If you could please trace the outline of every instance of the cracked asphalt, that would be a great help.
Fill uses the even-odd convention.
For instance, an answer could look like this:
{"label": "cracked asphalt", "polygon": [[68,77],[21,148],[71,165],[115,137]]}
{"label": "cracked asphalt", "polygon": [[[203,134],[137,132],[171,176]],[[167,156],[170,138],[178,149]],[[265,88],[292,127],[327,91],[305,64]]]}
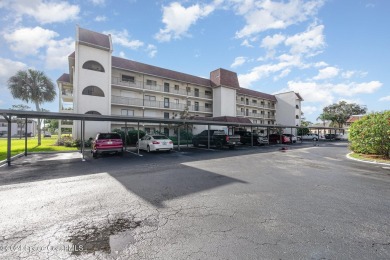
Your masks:
{"label": "cracked asphalt", "polygon": [[136,155],[128,152],[123,156],[107,155],[94,160],[88,154],[87,161],[81,162],[79,154],[37,154],[18,159],[11,167],[0,167],[0,259],[352,259],[390,259],[390,170],[386,167],[349,160],[344,156],[348,153],[347,142],[325,142],[315,147],[310,143],[287,146],[288,150],[281,152],[279,147],[240,147],[235,150],[209,150],[183,147],[181,151]]}

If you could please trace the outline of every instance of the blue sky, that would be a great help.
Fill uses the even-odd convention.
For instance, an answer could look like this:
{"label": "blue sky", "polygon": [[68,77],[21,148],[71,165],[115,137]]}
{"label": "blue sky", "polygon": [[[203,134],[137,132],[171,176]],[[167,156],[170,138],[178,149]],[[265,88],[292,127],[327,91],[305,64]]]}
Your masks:
{"label": "blue sky", "polygon": [[[208,78],[211,70],[223,68],[237,72],[241,86],[271,94],[292,90],[300,93],[304,100],[302,108],[308,120],[315,122],[323,107],[341,100],[366,105],[369,111],[379,111],[388,110],[390,106],[390,75],[389,71],[390,50],[390,1],[386,0],[237,0],[191,1],[111,0],[58,1],[50,0],[1,0],[0,5],[0,92],[0,107],[6,109],[22,101],[13,100],[7,88],[7,79],[20,69],[32,68],[44,71],[54,82],[64,72],[68,72],[67,57],[74,49],[75,29],[77,24],[84,28],[113,35],[114,55],[145,63]],[[51,111],[58,111],[58,100],[42,105]]]}

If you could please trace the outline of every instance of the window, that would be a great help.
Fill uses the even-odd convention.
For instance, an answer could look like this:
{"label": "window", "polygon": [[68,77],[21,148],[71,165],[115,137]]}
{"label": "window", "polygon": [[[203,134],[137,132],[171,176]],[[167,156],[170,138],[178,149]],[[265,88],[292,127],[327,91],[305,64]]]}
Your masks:
{"label": "window", "polygon": [[174,85],[174,89],[175,91],[179,91],[179,85]]}
{"label": "window", "polygon": [[164,98],[164,108],[169,108],[169,98]]}
{"label": "window", "polygon": [[205,108],[211,108],[211,104],[207,103],[205,103]]}
{"label": "window", "polygon": [[264,115],[264,111],[261,111],[260,114]]}
{"label": "window", "polygon": [[241,102],[244,102],[244,97],[241,97]]}
{"label": "window", "polygon": [[89,86],[85,88],[84,88],[82,92],[82,95],[86,95],[95,96],[104,97],[104,92],[99,87],[95,86]]}
{"label": "window", "polygon": [[296,115],[296,119],[299,119],[299,117],[300,116]]}
{"label": "window", "polygon": [[205,90],[205,96],[211,97],[212,96],[212,92],[208,90]]}
{"label": "window", "polygon": [[189,92],[191,92],[191,87],[186,87],[186,91]]}
{"label": "window", "polygon": [[257,124],[257,120],[253,120],[253,123],[256,124]]}
{"label": "window", "polygon": [[150,128],[145,128],[145,130],[144,128],[145,132],[149,134],[151,130]]}
{"label": "window", "polygon": [[249,99],[246,99],[246,105],[249,105]]}
{"label": "window", "polygon": [[195,102],[194,105],[194,109],[195,111],[199,111],[199,102]]}
{"label": "window", "polygon": [[129,82],[133,83],[135,82],[135,78],[133,76],[123,75],[122,76],[122,82]]}
{"label": "window", "polygon": [[[134,127],[127,127],[128,132],[129,131],[131,131],[135,130]],[[121,127],[122,132],[123,131],[126,131],[126,127]]]}
{"label": "window", "polygon": [[84,69],[92,70],[101,72],[105,72],[104,68],[103,67],[101,64],[95,61],[90,60],[90,61],[85,62],[82,67]]}
{"label": "window", "polygon": [[257,114],[257,110],[252,110],[253,115],[254,114]]}
{"label": "window", "polygon": [[252,100],[252,103],[255,105],[257,105],[257,100]]}
{"label": "window", "polygon": [[175,99],[175,104],[179,104],[179,99]]}
{"label": "window", "polygon": [[195,94],[195,97],[199,97],[199,89],[195,88],[194,90]]}
{"label": "window", "polygon": [[169,83],[164,83],[164,92],[169,92]]}
{"label": "window", "polygon": [[152,101],[156,101],[156,97],[155,96],[145,95],[144,98],[146,100]]}
{"label": "window", "polygon": [[187,102],[187,106],[191,106],[191,101],[189,99]]}
{"label": "window", "polygon": [[164,117],[165,119],[169,119],[169,112],[164,112]]}
{"label": "window", "polygon": [[157,82],[153,80],[147,80],[146,83],[146,85],[155,86],[157,85]]}
{"label": "window", "polygon": [[134,110],[122,109],[121,110],[121,115],[124,116],[134,116]]}
{"label": "window", "polygon": [[100,115],[102,114],[96,111],[89,111],[84,114],[92,114],[96,115]]}
{"label": "window", "polygon": [[299,107],[300,106],[296,105],[296,109],[299,109]]}

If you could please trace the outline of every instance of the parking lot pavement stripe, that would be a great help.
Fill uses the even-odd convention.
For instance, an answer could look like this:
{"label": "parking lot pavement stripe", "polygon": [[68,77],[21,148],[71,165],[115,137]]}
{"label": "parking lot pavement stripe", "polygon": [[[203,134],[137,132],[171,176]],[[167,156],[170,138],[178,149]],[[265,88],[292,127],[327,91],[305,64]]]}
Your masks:
{"label": "parking lot pavement stripe", "polygon": [[193,147],[193,149],[196,149],[210,151],[215,151],[217,150],[204,148],[197,147]]}
{"label": "parking lot pavement stripe", "polygon": [[143,156],[143,155],[133,152],[129,151],[125,151],[127,152],[138,156]]}
{"label": "parking lot pavement stripe", "polygon": [[328,157],[322,157],[329,160],[338,161],[342,161],[342,160],[334,158]]}

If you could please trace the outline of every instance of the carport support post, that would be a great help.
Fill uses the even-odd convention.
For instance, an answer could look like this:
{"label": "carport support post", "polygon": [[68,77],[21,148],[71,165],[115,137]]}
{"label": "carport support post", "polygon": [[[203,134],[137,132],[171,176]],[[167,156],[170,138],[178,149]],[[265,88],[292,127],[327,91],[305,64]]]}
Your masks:
{"label": "carport support post", "polygon": [[186,137],[187,149],[189,147],[188,140],[189,132],[189,128],[187,124],[186,126],[186,130],[187,134]]}
{"label": "carport support post", "polygon": [[293,129],[292,126],[290,129],[291,139],[290,141],[292,145],[293,143],[293,138],[292,137],[293,133]]}
{"label": "carport support post", "polygon": [[318,142],[320,141],[320,137],[319,128],[317,130]]}
{"label": "carport support post", "polygon": [[180,126],[179,124],[177,130],[178,128],[178,151],[180,151]]}
{"label": "carport support post", "polygon": [[26,117],[25,120],[25,151],[24,155],[27,156],[27,121],[28,121]]}
{"label": "carport support post", "polygon": [[251,145],[253,148],[253,130],[251,125]]}
{"label": "carport support post", "polygon": [[208,125],[208,144],[207,148],[210,149],[210,125]]}
{"label": "carport support post", "polygon": [[137,150],[138,156],[139,154],[139,145],[140,147],[139,140],[139,122],[138,120],[137,133],[137,144],[138,142]]}
{"label": "carport support post", "polygon": [[7,120],[8,123],[7,128],[8,133],[7,134],[7,162],[8,166],[11,166],[11,118],[10,116],[8,117],[5,115],[2,116]]}
{"label": "carport support post", "polygon": [[84,153],[85,147],[85,120],[82,120],[82,129],[83,127],[82,136],[82,161],[85,161]]}
{"label": "carport support post", "polygon": [[[81,144],[83,141],[83,133],[82,135],[83,131],[83,120],[81,120],[80,129],[80,136],[81,134],[80,138]],[[82,143],[80,146],[80,153],[82,153],[83,152],[82,147]]]}
{"label": "carport support post", "polygon": [[125,122],[125,136],[124,134],[125,138],[125,151],[127,151],[127,132],[128,134],[127,127],[127,122]]}

